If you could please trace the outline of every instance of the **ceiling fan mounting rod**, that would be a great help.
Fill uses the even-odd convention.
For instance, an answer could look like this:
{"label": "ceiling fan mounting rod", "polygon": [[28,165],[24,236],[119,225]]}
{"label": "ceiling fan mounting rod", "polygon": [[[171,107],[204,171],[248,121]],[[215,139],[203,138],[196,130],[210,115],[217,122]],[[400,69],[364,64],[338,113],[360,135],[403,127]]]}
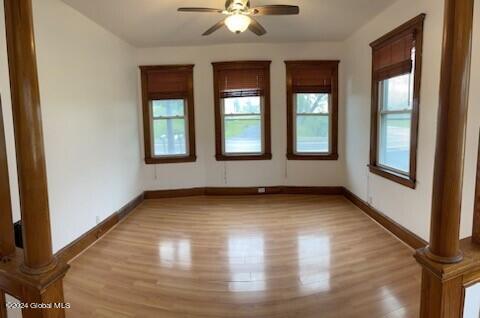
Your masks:
{"label": "ceiling fan mounting rod", "polygon": [[226,10],[229,14],[240,13],[247,13],[249,12],[250,2],[249,0],[227,0],[225,5],[226,9]]}

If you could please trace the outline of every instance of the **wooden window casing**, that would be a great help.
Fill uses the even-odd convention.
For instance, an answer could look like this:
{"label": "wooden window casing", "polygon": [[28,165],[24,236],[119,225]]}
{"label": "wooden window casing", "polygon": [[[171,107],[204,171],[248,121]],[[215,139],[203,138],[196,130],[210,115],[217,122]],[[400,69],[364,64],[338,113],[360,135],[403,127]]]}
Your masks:
{"label": "wooden window casing", "polygon": [[472,239],[476,244],[480,244],[480,140],[479,142],[477,160],[476,182],[475,189],[474,205],[473,222],[473,226]]}
{"label": "wooden window casing", "polygon": [[[336,60],[330,60],[326,61],[318,60],[316,61],[286,61],[287,85],[287,158],[290,160],[338,160],[338,66],[340,61]],[[329,148],[328,152],[322,153],[315,153],[297,152],[295,147],[296,141],[295,127],[296,115],[295,98],[297,93],[312,93],[329,94]]]}
{"label": "wooden window casing", "polygon": [[[141,74],[142,103],[143,117],[145,160],[146,164],[160,164],[171,163],[196,162],[194,108],[193,69],[195,65],[162,65],[158,66],[140,66]],[[155,156],[153,146],[152,107],[152,101],[157,100],[168,100],[171,99],[180,99],[184,101],[184,118],[186,122],[186,155],[159,156]]]}
{"label": "wooden window casing", "polygon": [[[413,189],[416,187],[417,148],[418,138],[419,112],[421,78],[422,62],[423,28],[425,14],[421,14],[375,41],[371,43],[373,57],[372,66],[372,95],[371,118],[370,162],[369,166],[370,172]],[[406,74],[411,74],[413,78],[412,107],[411,111],[410,144],[409,167],[408,172],[401,171],[387,166],[379,164],[379,132],[380,100],[382,96],[380,89],[381,83],[386,80]]]}
{"label": "wooden window casing", "polygon": [[[215,124],[216,158],[217,161],[268,160],[272,159],[271,146],[271,128],[270,97],[270,67],[271,61],[236,61],[234,62],[218,62],[212,63],[214,75],[214,102]],[[223,103],[226,98],[245,97],[260,96],[261,102],[262,150],[260,153],[226,154],[225,150],[224,125]]]}

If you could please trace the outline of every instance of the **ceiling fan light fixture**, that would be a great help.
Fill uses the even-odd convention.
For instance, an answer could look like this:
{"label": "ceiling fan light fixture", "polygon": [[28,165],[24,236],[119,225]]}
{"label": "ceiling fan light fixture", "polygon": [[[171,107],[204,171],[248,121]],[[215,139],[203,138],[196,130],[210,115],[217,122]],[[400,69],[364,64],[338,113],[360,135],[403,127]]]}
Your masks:
{"label": "ceiling fan light fixture", "polygon": [[243,32],[249,29],[250,31],[258,36],[262,36],[267,33],[266,29],[255,19],[256,16],[275,15],[299,15],[299,7],[291,5],[266,5],[252,8],[250,4],[250,0],[226,0],[225,5],[225,10],[219,9],[200,7],[186,7],[178,8],[178,12],[187,12],[210,13],[222,14],[226,17],[214,25],[202,34],[202,36],[207,36],[215,32],[224,26],[226,26],[232,32],[238,34]]}
{"label": "ceiling fan light fixture", "polygon": [[248,16],[243,14],[237,13],[226,18],[225,23],[227,27],[231,32],[236,33],[241,33],[247,30],[251,23],[251,18]]}

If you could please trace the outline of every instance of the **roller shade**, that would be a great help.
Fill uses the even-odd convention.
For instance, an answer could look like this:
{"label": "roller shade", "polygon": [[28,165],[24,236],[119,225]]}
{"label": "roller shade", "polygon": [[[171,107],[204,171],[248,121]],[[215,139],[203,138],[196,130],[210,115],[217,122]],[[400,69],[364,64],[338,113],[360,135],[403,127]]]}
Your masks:
{"label": "roller shade", "polygon": [[158,96],[159,97],[180,97],[185,96],[189,93],[189,88],[193,74],[193,66],[177,67],[170,67],[167,66],[163,67],[150,67],[142,69],[144,75],[146,80],[146,86],[147,94],[152,97]]}
{"label": "roller shade", "polygon": [[258,96],[263,96],[267,87],[269,81],[267,71],[269,70],[265,66],[257,67],[251,63],[243,65],[240,63],[236,63],[231,65],[225,64],[216,67],[216,78],[218,90],[220,98]]}
{"label": "roller shade", "polygon": [[415,47],[415,35],[413,32],[409,32],[377,46],[372,45],[373,51],[373,66],[374,78],[377,80],[382,80],[412,72],[413,63],[412,60],[413,50]]}
{"label": "roller shade", "polygon": [[292,81],[292,89],[294,93],[331,93],[332,91],[334,75],[336,66],[330,65],[320,65],[311,64],[307,65],[293,65],[290,70]]}

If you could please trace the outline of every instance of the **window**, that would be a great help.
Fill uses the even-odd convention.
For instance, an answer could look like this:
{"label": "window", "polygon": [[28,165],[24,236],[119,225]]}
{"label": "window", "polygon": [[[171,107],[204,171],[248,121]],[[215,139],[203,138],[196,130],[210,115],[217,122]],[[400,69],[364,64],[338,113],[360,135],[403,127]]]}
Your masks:
{"label": "window", "polygon": [[192,162],[196,160],[195,149],[194,118],[193,83],[193,65],[182,65],[178,66],[141,66],[143,109],[145,157],[146,164],[186,162]]}
{"label": "window", "polygon": [[328,154],[330,150],[329,134],[330,126],[329,94],[309,93],[300,93],[296,94],[295,105],[295,113],[296,119],[294,123],[295,127],[295,154]]}
{"label": "window", "polygon": [[379,136],[378,141],[379,145],[378,164],[385,167],[389,167],[403,173],[409,173],[410,165],[410,149],[412,109],[413,97],[412,93],[413,77],[409,74],[405,74],[379,82],[380,100],[379,109]]}
{"label": "window", "polygon": [[186,131],[188,130],[186,117],[185,100],[181,99],[165,99],[161,100],[152,100],[153,140],[153,151],[155,157],[184,156],[188,156],[188,139],[186,136]]}
{"label": "window", "polygon": [[270,136],[270,88],[269,71],[270,61],[248,61],[246,62],[229,62],[213,63],[214,73],[215,101],[216,158],[220,161],[235,160],[267,160],[272,158]]}
{"label": "window", "polygon": [[286,61],[287,75],[287,156],[289,160],[338,160],[338,67],[339,61]]}
{"label": "window", "polygon": [[372,105],[372,114],[370,172],[415,189],[416,177],[416,161],[418,126],[419,101],[423,31],[423,22],[426,15],[420,15],[371,44],[373,50]]}
{"label": "window", "polygon": [[262,102],[259,96],[251,97],[233,97],[223,99],[222,107],[223,117],[222,121],[223,125],[224,155],[246,154],[263,154],[263,146],[262,142],[263,138],[262,125]]}

